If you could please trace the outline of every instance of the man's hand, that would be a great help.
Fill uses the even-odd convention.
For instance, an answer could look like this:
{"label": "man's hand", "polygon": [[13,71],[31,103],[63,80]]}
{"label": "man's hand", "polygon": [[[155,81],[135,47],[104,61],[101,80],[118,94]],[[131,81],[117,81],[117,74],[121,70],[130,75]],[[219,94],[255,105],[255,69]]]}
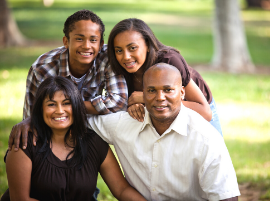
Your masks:
{"label": "man's hand", "polygon": [[143,96],[143,92],[139,91],[134,91],[131,95],[128,100],[128,106],[130,106],[137,103],[144,103]]}
{"label": "man's hand", "polygon": [[[31,131],[30,127],[31,119],[30,117],[26,118],[26,119],[19,123],[14,126],[13,127],[9,137],[8,145],[8,149],[11,150],[12,148],[13,143],[14,145],[14,150],[17,151],[18,151],[20,142],[20,138],[22,134],[22,144],[23,149],[26,149],[27,146],[28,132]],[[36,142],[37,140],[36,136],[37,136],[36,130],[34,130],[33,142],[34,146],[36,146]]]}
{"label": "man's hand", "polygon": [[130,106],[127,110],[130,116],[135,119],[141,122],[143,122],[145,114],[144,107],[144,105],[139,103],[140,104],[135,104]]}

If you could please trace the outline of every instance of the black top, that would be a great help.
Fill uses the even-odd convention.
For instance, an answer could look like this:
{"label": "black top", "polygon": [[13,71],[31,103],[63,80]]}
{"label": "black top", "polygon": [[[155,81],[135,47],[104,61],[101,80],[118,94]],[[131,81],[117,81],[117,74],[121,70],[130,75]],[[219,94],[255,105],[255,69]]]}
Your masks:
{"label": "black top", "polygon": [[212,100],[212,95],[211,91],[209,87],[198,72],[194,69],[189,66],[188,65],[185,60],[180,53],[178,53],[172,50],[167,51],[169,52],[160,55],[157,60],[156,63],[166,63],[175,66],[181,72],[182,80],[182,84],[185,88],[190,81],[190,78],[193,78],[192,79],[200,89],[205,97],[208,103],[210,104]]}
{"label": "black top", "polygon": [[[31,186],[30,197],[40,200],[60,201],[83,200],[92,200],[93,194],[95,190],[97,181],[98,173],[100,167],[107,155],[108,151],[108,144],[104,141],[92,130],[89,130],[83,142],[87,143],[87,157],[81,169],[79,171],[77,168],[71,167],[64,161],[62,161],[54,155],[51,150],[49,154],[45,160],[42,160],[44,155],[36,152],[40,149],[40,146],[33,146],[32,141],[33,134],[29,132],[27,149],[22,151],[32,160]],[[0,201],[10,201],[8,189],[2,197]]]}

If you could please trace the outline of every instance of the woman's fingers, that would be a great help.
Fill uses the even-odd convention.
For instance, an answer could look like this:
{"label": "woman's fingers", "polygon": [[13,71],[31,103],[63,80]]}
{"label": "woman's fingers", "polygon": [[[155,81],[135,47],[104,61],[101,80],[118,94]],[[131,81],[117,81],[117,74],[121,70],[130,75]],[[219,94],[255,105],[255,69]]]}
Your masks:
{"label": "woman's fingers", "polygon": [[130,106],[127,111],[128,111],[129,115],[133,118],[141,122],[143,122],[145,114],[144,107],[142,104],[134,104]]}

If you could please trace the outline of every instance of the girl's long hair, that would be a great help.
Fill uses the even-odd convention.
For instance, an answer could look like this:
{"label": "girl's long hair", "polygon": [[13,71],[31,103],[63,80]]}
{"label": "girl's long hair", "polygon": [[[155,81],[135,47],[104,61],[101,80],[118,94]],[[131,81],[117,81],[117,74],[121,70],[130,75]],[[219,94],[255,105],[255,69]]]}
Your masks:
{"label": "girl's long hair", "polygon": [[175,51],[179,53],[179,51],[173,47],[167,46],[163,44],[157,39],[152,31],[148,25],[143,21],[139,19],[133,18],[128,18],[130,19],[125,19],[116,24],[112,30],[111,31],[108,40],[108,50],[107,48],[109,62],[113,71],[117,74],[125,75],[123,76],[125,77],[128,87],[129,97],[134,90],[133,83],[133,82],[131,74],[126,71],[119,63],[116,58],[114,47],[114,40],[117,35],[125,31],[135,31],[140,33],[143,37],[147,46],[148,46],[149,52],[147,52],[146,60],[145,61],[141,68],[143,68],[144,72],[150,67],[155,64],[159,56],[171,50]]}

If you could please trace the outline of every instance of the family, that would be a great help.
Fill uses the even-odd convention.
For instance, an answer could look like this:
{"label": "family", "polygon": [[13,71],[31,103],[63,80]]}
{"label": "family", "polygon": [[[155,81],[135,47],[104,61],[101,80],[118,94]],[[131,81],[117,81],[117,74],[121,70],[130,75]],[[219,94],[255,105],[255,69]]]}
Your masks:
{"label": "family", "polygon": [[[23,112],[24,120],[13,127],[9,139],[9,149],[5,155],[6,169],[9,188],[2,196],[1,201],[18,200],[53,200],[58,201],[81,200],[98,200],[97,178],[99,173],[117,200],[151,200],[155,201],[172,200],[216,200],[237,201],[240,194],[234,168],[230,156],[223,139],[215,102],[210,89],[199,73],[188,65],[178,50],[163,44],[157,39],[151,29],[144,21],[135,18],[125,19],[116,24],[111,31],[106,45],[103,38],[105,27],[101,19],[90,10],[81,10],[68,17],[64,25],[63,46],[52,50],[42,55],[34,62],[29,70],[26,82],[26,91]],[[124,176],[112,151],[108,144],[113,144],[123,170]]]}

